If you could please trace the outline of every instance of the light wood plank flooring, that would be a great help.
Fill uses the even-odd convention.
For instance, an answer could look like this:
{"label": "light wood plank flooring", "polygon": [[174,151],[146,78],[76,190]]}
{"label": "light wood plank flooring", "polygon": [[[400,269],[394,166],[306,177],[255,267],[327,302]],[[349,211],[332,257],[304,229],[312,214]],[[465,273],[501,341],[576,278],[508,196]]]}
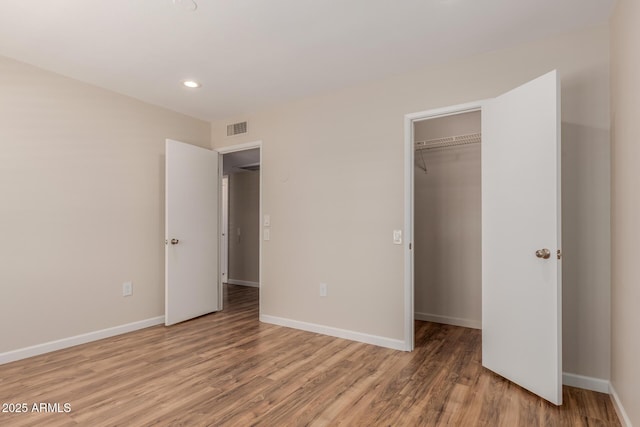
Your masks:
{"label": "light wood plank flooring", "polygon": [[426,322],[416,322],[416,350],[410,354],[258,322],[257,289],[229,285],[226,290],[224,311],[167,328],[159,326],[0,366],[0,403],[70,403],[71,411],[67,413],[0,413],[0,426],[206,426],[326,426],[620,426],[608,395],[565,387],[563,407],[555,407],[481,367],[480,331]]}

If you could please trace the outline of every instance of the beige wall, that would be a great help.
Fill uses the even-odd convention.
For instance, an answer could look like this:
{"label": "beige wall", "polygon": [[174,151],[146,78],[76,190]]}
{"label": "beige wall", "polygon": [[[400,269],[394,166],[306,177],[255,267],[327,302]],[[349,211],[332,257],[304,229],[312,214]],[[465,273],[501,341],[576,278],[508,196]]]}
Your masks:
{"label": "beige wall", "polygon": [[[500,51],[489,53],[288,103],[271,110],[212,123],[212,140],[214,148],[258,140],[263,140],[263,210],[271,216],[271,240],[263,243],[261,313],[399,340],[403,340],[403,247],[392,244],[392,230],[403,228],[404,202],[403,117],[409,113],[493,97],[557,67],[562,78],[564,221],[565,258],[564,263],[564,371],[600,378],[609,378],[610,321],[609,213],[609,49],[608,26],[584,30]],[[226,124],[249,119],[249,134],[226,138]],[[328,283],[328,297],[319,298],[319,282]]]}
{"label": "beige wall", "polygon": [[[481,311],[481,189],[480,144],[475,144],[443,149],[415,151],[414,192],[415,225],[414,230],[414,278],[416,319],[435,321],[473,327],[480,327],[482,318]],[[415,124],[414,133],[417,141],[481,132],[481,116],[479,111],[423,121]]]}
{"label": "beige wall", "polygon": [[[292,102],[264,112],[214,123],[210,133],[209,124],[6,59],[0,59],[0,181],[2,234],[6,244],[1,247],[0,352],[122,324],[163,314],[163,146],[167,137],[207,146],[211,136],[214,148],[257,140],[263,140],[263,209],[271,218],[271,240],[263,243],[262,313],[394,339],[403,340],[403,247],[392,244],[392,230],[403,228],[403,116],[408,113],[492,97],[558,67],[563,83],[563,123],[564,353],[565,371],[601,378],[609,378],[609,130],[608,27],[599,27],[486,54]],[[633,265],[631,260],[613,277],[619,281],[615,302],[622,307],[613,317],[621,329],[617,344],[617,383],[626,397],[635,395],[622,377],[633,377],[620,341],[629,342],[619,318],[626,315],[624,305],[634,294],[628,289]],[[249,118],[248,135],[225,138],[226,123]],[[613,161],[622,165],[616,177],[633,167],[631,145],[623,145]],[[629,229],[618,228],[617,253],[632,253]],[[614,199],[619,204],[631,203],[632,183],[618,179],[614,189],[630,187],[626,197]],[[120,285],[129,279],[134,282],[134,296],[122,298]],[[319,298],[319,282],[328,283],[328,297]],[[633,218],[618,207],[621,224]],[[615,132],[630,134],[631,124]],[[628,104],[638,101],[621,97]]]}
{"label": "beige wall", "polygon": [[260,172],[248,171],[246,172],[237,172],[229,174],[229,263],[228,276],[229,280],[257,283],[259,282],[259,245],[260,241],[259,196]]}
{"label": "beige wall", "polygon": [[[164,138],[172,138],[204,146],[210,144],[210,124],[20,63],[0,57],[0,233],[4,242],[0,247],[0,281],[2,292],[0,300],[0,352],[7,351],[163,315],[164,311]],[[134,296],[122,298],[122,282],[133,281]]]}
{"label": "beige wall", "polygon": [[633,426],[640,425],[640,306],[640,266],[638,252],[640,241],[640,194],[638,188],[640,181],[640,77],[640,2],[633,0],[619,0],[611,21],[612,35],[611,39],[612,139],[612,368],[611,380]]}

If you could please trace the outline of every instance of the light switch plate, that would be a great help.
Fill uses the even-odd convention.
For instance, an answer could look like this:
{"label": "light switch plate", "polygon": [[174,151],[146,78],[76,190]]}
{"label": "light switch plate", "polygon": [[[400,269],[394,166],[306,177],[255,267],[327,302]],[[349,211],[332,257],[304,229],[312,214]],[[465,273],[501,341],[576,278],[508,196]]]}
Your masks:
{"label": "light switch plate", "polygon": [[402,230],[394,230],[393,233],[393,243],[398,245],[402,244]]}
{"label": "light switch plate", "polygon": [[270,229],[264,229],[263,232],[263,240],[267,241],[270,240]]}
{"label": "light switch plate", "polygon": [[326,283],[320,283],[320,296],[322,297],[326,297],[328,292],[327,285]]}
{"label": "light switch plate", "polygon": [[265,227],[269,227],[270,225],[270,215],[266,214],[264,216],[263,224]]}

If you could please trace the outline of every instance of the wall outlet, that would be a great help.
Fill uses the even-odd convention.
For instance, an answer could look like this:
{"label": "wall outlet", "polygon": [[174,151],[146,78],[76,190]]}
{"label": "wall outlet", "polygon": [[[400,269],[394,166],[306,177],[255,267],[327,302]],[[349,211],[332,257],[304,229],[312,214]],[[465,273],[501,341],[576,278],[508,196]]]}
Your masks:
{"label": "wall outlet", "polygon": [[320,283],[320,296],[322,297],[326,297],[328,289],[327,288],[327,284],[325,283]]}
{"label": "wall outlet", "polygon": [[123,283],[122,288],[122,295],[125,296],[130,296],[132,295],[133,287],[132,282],[130,281]]}

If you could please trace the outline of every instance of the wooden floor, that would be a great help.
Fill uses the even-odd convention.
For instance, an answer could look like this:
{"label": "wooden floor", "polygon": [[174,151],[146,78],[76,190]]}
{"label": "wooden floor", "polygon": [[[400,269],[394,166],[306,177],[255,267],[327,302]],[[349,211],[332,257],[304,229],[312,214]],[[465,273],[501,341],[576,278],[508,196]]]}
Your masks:
{"label": "wooden floor", "polygon": [[[416,351],[406,353],[258,322],[257,289],[230,285],[226,291],[224,311],[170,327],[159,326],[0,366],[0,403],[27,403],[30,412],[34,403],[59,403],[61,412],[33,413],[0,413],[0,426],[145,426],[149,425],[202,426],[206,425],[225,426],[325,426],[619,426],[609,395],[568,387],[564,389],[564,405],[558,408],[480,367],[480,334],[477,330],[416,321]],[[64,412],[64,403],[70,404],[70,412]]]}

